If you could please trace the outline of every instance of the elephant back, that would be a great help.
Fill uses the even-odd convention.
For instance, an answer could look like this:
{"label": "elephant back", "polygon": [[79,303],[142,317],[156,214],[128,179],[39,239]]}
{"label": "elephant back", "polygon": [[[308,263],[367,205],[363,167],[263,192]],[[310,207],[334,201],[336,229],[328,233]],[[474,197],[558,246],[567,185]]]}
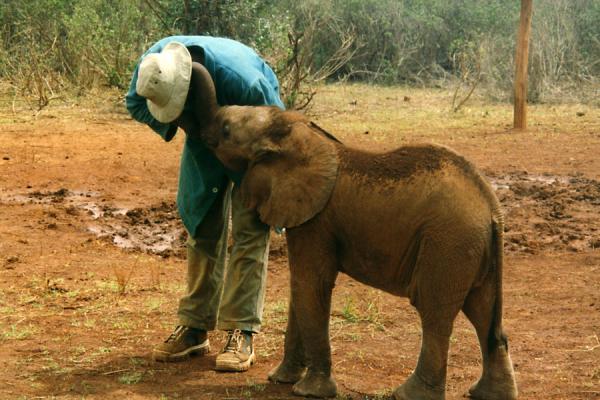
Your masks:
{"label": "elephant back", "polygon": [[339,146],[337,151],[340,155],[340,171],[359,179],[364,178],[364,181],[379,186],[384,185],[409,183],[421,176],[441,174],[446,170],[452,169],[476,186],[480,193],[486,200],[493,211],[495,219],[502,221],[502,215],[498,201],[490,185],[473,164],[450,148],[444,146],[429,144],[416,144],[404,146],[392,151],[383,153],[375,153]]}

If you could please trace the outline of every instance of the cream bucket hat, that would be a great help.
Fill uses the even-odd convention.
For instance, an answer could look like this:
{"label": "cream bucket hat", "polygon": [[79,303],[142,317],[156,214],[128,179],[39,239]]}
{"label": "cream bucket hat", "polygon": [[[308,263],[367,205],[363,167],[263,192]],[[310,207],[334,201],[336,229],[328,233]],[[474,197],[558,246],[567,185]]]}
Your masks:
{"label": "cream bucket hat", "polygon": [[181,43],[173,41],[167,44],[160,53],[153,53],[146,56],[140,64],[138,71],[138,78],[136,86],[136,90],[139,95],[146,98],[149,111],[156,120],[163,123],[169,123],[179,117],[183,110],[189,89],[192,69],[192,60],[188,49]]}

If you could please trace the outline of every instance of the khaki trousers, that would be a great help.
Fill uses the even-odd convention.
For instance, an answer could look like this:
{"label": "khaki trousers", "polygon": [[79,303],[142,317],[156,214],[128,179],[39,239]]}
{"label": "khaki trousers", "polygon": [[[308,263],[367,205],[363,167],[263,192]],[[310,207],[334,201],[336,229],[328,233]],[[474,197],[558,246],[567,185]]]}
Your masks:
{"label": "khaki trousers", "polygon": [[[209,331],[214,329],[227,330],[237,329],[256,332],[260,330],[265,294],[267,270],[269,235],[269,226],[262,223],[254,210],[249,210],[242,205],[238,188],[229,184],[212,206],[196,233],[195,237],[189,236],[187,247],[188,270],[187,277],[187,294],[180,300],[178,314],[181,325]],[[230,207],[231,211],[233,246],[229,260],[227,260],[229,218]]]}

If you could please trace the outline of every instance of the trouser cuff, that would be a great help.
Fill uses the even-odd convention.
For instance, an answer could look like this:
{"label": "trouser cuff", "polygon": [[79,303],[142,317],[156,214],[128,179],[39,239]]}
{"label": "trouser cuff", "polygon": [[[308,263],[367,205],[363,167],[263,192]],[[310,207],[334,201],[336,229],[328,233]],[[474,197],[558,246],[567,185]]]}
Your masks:
{"label": "trouser cuff", "polygon": [[180,325],[181,325],[201,330],[210,331],[214,330],[216,325],[216,321],[210,321],[194,319],[184,315],[179,315],[179,321]]}
{"label": "trouser cuff", "polygon": [[217,328],[220,330],[224,330],[226,331],[239,329],[239,330],[252,332],[255,333],[259,333],[260,331],[261,325],[259,324],[244,323],[229,321],[219,321]]}

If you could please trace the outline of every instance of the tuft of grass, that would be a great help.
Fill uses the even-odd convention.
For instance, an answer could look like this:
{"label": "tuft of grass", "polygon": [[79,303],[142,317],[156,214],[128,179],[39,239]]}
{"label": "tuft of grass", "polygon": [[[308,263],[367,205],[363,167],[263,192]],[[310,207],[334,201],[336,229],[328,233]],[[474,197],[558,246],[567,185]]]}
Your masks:
{"label": "tuft of grass", "polygon": [[18,324],[14,324],[9,326],[8,330],[2,333],[2,338],[6,340],[22,340],[30,338],[35,332],[34,327],[30,325],[22,326],[18,326]]}
{"label": "tuft of grass", "polygon": [[129,360],[129,364],[134,367],[142,366],[147,364],[145,359],[141,357],[131,357]]}
{"label": "tuft of grass", "polygon": [[143,372],[133,371],[135,372],[126,373],[122,375],[119,376],[118,381],[118,382],[122,384],[131,385],[136,384],[142,381],[143,377]]}
{"label": "tuft of grass", "polygon": [[362,336],[360,333],[348,332],[347,332],[343,334],[343,337],[344,339],[352,342],[356,342],[361,340]]}
{"label": "tuft of grass", "polygon": [[365,361],[365,354],[362,349],[358,349],[358,350],[348,353],[349,358],[352,359],[357,360],[364,363]]}
{"label": "tuft of grass", "polygon": [[344,304],[342,311],[342,316],[349,322],[353,323],[357,323],[360,319],[360,317],[357,310],[352,297],[347,297]]}
{"label": "tuft of grass", "polygon": [[96,355],[103,354],[111,353],[112,351],[112,349],[107,347],[101,347],[103,346],[97,348],[97,350]]}
{"label": "tuft of grass", "polygon": [[283,300],[279,300],[272,304],[271,309],[274,313],[287,313],[288,310],[288,306],[287,301]]}
{"label": "tuft of grass", "polygon": [[336,315],[341,317],[343,323],[366,323],[373,327],[379,331],[385,331],[385,328],[383,324],[383,318],[380,307],[381,301],[381,292],[375,289],[374,289],[363,299],[357,301],[353,296],[349,295],[345,297],[341,311]]}
{"label": "tuft of grass", "polygon": [[8,314],[12,315],[15,314],[16,310],[16,308],[11,306],[6,306],[4,307],[0,307],[0,314]]}
{"label": "tuft of grass", "polygon": [[265,308],[264,316],[265,314],[265,319],[269,324],[273,324],[277,325],[287,322],[287,318],[288,306],[287,301],[283,300],[279,300],[273,303],[266,303]]}
{"label": "tuft of grass", "polygon": [[102,291],[119,292],[119,287],[117,282],[115,281],[97,281],[96,283],[96,287],[100,290]]}
{"label": "tuft of grass", "polygon": [[78,391],[79,392],[85,396],[85,395],[92,394],[95,392],[94,388],[90,382],[86,381],[81,381],[78,386],[79,386]]}
{"label": "tuft of grass", "polygon": [[376,400],[380,400],[389,399],[393,398],[392,389],[386,389],[382,390],[376,391],[373,397],[369,397],[369,399]]}
{"label": "tuft of grass", "polygon": [[146,301],[146,306],[150,312],[158,311],[164,303],[164,299],[162,298],[154,297],[156,298],[150,298],[150,299]]}
{"label": "tuft of grass", "polygon": [[112,327],[115,329],[125,330],[129,331],[132,327],[129,321],[116,321],[114,323],[113,321]]}
{"label": "tuft of grass", "polygon": [[84,322],[83,321],[83,326],[87,328],[95,328],[96,326],[96,320],[92,318],[87,318],[87,316]]}
{"label": "tuft of grass", "polygon": [[161,280],[161,267],[159,263],[152,263],[149,268],[150,268],[150,287],[154,290],[158,291],[162,291],[163,287]]}
{"label": "tuft of grass", "polygon": [[118,267],[113,267],[113,273],[115,278],[117,293],[122,296],[126,293],[128,287],[130,282],[136,265],[130,268]]}
{"label": "tuft of grass", "polygon": [[263,392],[266,388],[266,384],[262,383],[258,383],[251,379],[247,379],[247,384],[252,392],[257,393]]}

